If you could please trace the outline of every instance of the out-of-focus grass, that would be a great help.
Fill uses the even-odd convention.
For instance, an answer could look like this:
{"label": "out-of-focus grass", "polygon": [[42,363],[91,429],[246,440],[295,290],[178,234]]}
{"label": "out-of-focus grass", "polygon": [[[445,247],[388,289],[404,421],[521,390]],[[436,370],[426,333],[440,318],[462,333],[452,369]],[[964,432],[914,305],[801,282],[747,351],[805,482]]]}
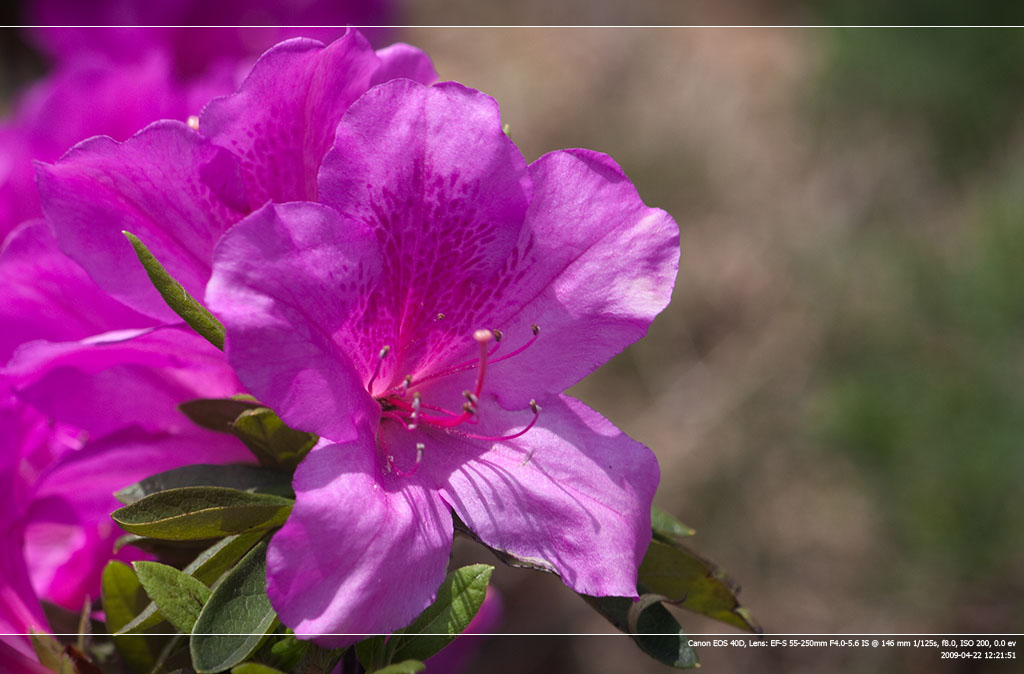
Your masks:
{"label": "out-of-focus grass", "polygon": [[890,575],[890,582],[905,582],[910,574],[933,574],[933,578],[976,583],[1007,572],[1024,556],[1024,539],[1019,534],[1019,503],[1015,496],[1024,468],[1024,265],[1024,205],[1016,190],[1009,189],[990,196],[973,223],[958,230],[955,239],[942,249],[922,246],[921,231],[860,236],[858,260],[874,259],[867,269],[889,268],[890,278],[902,286],[898,291],[863,297],[871,283],[858,278],[856,269],[846,271],[852,278],[827,337],[819,379],[823,396],[812,407],[810,424],[824,444],[847,452],[865,472],[902,562]]}
{"label": "out-of-focus grass", "polygon": [[[831,28],[825,42],[826,86],[844,91],[844,96],[831,98],[856,113],[872,110],[908,127],[923,127],[931,139],[941,170],[956,176],[984,161],[1019,120],[1024,97],[1024,29],[886,29],[872,30]],[[835,25],[878,24],[905,25],[925,22],[934,25],[991,25],[1018,24],[1024,21],[1024,7],[996,0],[968,3],[951,0],[906,0],[898,3],[881,0],[827,0],[816,4],[821,22]]]}

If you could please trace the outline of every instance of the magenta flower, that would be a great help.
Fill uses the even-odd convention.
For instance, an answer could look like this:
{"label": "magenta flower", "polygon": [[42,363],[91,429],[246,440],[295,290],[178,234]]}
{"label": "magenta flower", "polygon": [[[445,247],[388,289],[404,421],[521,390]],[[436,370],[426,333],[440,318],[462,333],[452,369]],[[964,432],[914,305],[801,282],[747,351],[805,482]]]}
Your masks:
{"label": "magenta flower", "polygon": [[213,245],[228,228],[268,201],[316,199],[316,173],[331,142],[339,118],[349,105],[372,85],[399,76],[429,83],[437,78],[427,56],[401,43],[375,52],[357,31],[351,30],[328,47],[312,40],[296,39],[278,45],[262,56],[236,93],[210,102],[199,117],[197,132],[182,122],[164,121],[153,124],[121,144],[100,136],[81,143],[54,164],[38,167],[39,192],[46,218],[52,223],[61,249],[79,263],[103,290],[141,313],[171,323],[179,322],[153,287],[121,232],[126,229],[137,235],[191,294],[200,298],[209,275]]}
{"label": "magenta flower", "polygon": [[[47,223],[38,220],[20,227],[7,241],[0,255],[0,360],[12,359],[0,373],[0,518],[3,540],[0,573],[7,583],[0,592],[0,632],[25,632],[25,625],[44,627],[36,595],[78,612],[86,596],[98,597],[101,570],[113,554],[114,541],[122,532],[114,526],[108,514],[119,505],[112,493],[153,473],[190,463],[252,460],[245,448],[232,438],[196,429],[176,408],[179,403],[205,395],[230,395],[243,389],[219,351],[185,328],[160,326],[157,321],[126,308],[98,289],[79,266],[58,251]],[[140,558],[139,551],[125,547],[119,558]]]}
{"label": "magenta flower", "polygon": [[582,149],[550,153],[528,166],[502,129],[497,104],[485,95],[451,82],[431,87],[400,79],[373,88],[349,108],[338,124],[334,142],[306,195],[319,201],[266,205],[229,231],[218,246],[205,300],[227,327],[227,356],[246,387],[293,425],[334,442],[313,450],[295,473],[296,507],[268,550],[268,593],[283,623],[332,647],[402,627],[430,603],[445,573],[452,541],[454,512],[484,543],[549,568],[579,593],[635,597],[637,568],[650,539],[649,508],[659,478],[655,456],[591,409],[561,393],[643,334],[669,300],[678,264],[678,229],[666,212],[646,207],[620,168],[609,157]]}
{"label": "magenta flower", "polygon": [[0,124],[0,240],[21,222],[41,215],[35,181],[34,160],[51,162],[57,159],[76,143],[94,135],[105,134],[123,141],[145,125],[162,118],[186,120],[191,114],[197,114],[208,99],[231,92],[236,84],[233,71],[214,70],[185,84],[179,82],[173,73],[173,65],[164,54],[155,52],[129,63],[115,64],[100,57],[81,57],[60,66],[16,99],[11,115]]}
{"label": "magenta flower", "polygon": [[[148,2],[144,0],[95,0],[86,5],[72,0],[28,0],[27,16],[37,27],[29,33],[43,50],[59,61],[70,61],[89,53],[103,53],[128,64],[155,50],[169,52],[182,75],[193,76],[220,62],[254,58],[278,42],[300,36],[330,42],[343,34],[345,25],[393,25],[394,0],[307,0],[297,3],[292,0],[222,0],[216,3],[197,0],[166,0],[162,2]],[[101,28],[57,28],[56,26],[105,26]],[[192,28],[188,26],[217,26],[213,28]]]}

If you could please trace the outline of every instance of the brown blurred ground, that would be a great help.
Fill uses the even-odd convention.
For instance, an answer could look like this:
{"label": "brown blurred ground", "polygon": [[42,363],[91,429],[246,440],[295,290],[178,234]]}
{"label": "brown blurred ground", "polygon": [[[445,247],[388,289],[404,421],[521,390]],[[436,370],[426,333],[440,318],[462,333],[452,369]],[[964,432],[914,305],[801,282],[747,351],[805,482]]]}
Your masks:
{"label": "brown blurred ground", "polygon": [[[644,339],[575,389],[575,393],[658,453],[663,476],[656,503],[699,530],[693,545],[726,568],[745,587],[740,597],[769,632],[851,633],[1021,631],[1021,557],[1003,561],[1004,575],[966,587],[942,559],[907,555],[871,472],[817,434],[825,407],[820,380],[831,372],[830,348],[850,315],[875,322],[899,322],[914,299],[896,264],[862,241],[879,212],[900,220],[911,245],[948,253],[968,240],[977,184],[968,178],[949,185],[937,176],[919,127],[863,116],[835,127],[816,99],[845,93],[820,88],[824,31],[755,29],[414,29],[400,37],[430,52],[442,76],[493,94],[528,161],[557,148],[586,147],[607,152],[623,166],[648,204],[666,208],[680,224],[682,259],[673,302]],[[476,671],[502,673],[669,671],[645,658],[623,637],[507,637],[488,640]],[[554,579],[499,567],[496,577],[508,604],[506,632],[608,632],[610,627]],[[940,671],[938,658],[909,653],[854,659],[838,651],[761,653],[705,649],[699,653],[709,671]],[[693,632],[731,632],[728,628],[684,612],[680,622]],[[1002,142],[1007,157],[1020,145],[1019,134]],[[410,23],[436,22],[430,14],[413,10]],[[488,559],[465,544],[466,559]],[[941,483],[924,492],[942,500]]]}

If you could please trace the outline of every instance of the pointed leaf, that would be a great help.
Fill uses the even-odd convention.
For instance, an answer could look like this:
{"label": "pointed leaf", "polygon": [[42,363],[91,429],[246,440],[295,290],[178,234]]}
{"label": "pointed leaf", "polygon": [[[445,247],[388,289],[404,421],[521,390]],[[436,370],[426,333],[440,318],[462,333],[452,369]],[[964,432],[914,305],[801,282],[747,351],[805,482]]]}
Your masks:
{"label": "pointed leaf", "polygon": [[748,611],[740,605],[736,597],[740,588],[715,565],[678,543],[667,543],[655,540],[650,545],[639,570],[639,583],[645,591],[664,595],[677,605],[747,631],[760,632],[761,628],[751,617]]}
{"label": "pointed leaf", "polygon": [[629,634],[641,650],[651,657],[666,665],[681,669],[699,667],[699,662],[696,651],[689,645],[689,638],[669,611],[658,601],[649,604],[638,616],[634,616],[634,630],[630,629],[630,611],[634,604],[634,599],[619,597],[594,597],[581,595],[587,602],[619,629]]}
{"label": "pointed leaf", "polygon": [[263,542],[251,550],[225,578],[214,591],[201,612],[192,632],[190,647],[193,666],[199,674],[225,671],[245,661],[260,645],[262,641],[277,625],[277,618],[266,594],[266,558],[267,542]]}
{"label": "pointed leaf", "polygon": [[192,400],[181,403],[178,407],[192,422],[203,428],[225,433],[232,433],[232,426],[240,414],[247,411],[265,407],[253,399],[236,397],[223,399],[217,398],[204,398]]}
{"label": "pointed leaf", "polygon": [[195,540],[220,537],[258,529],[267,529],[282,525],[286,520],[293,504],[292,500],[268,494],[256,494],[220,487],[183,487],[154,493],[115,511],[111,517],[126,531],[153,538],[172,540]]}
{"label": "pointed leaf", "polygon": [[32,630],[30,634],[30,640],[40,664],[58,674],[75,674],[73,661],[64,653],[64,648],[54,637],[49,634]]}
{"label": "pointed leaf", "polygon": [[[183,569],[183,573],[193,577],[209,587],[240,559],[264,534],[263,530],[226,537],[204,551]],[[120,632],[128,634],[138,632],[158,624],[164,619],[155,603],[149,602],[147,606],[139,613],[135,619],[121,627]]]}
{"label": "pointed leaf", "polygon": [[223,350],[225,328],[212,314],[188,293],[167,271],[143,243],[136,236],[126,231],[121,232],[128,238],[152,283],[169,307],[183,319],[195,331],[219,349]]}
{"label": "pointed leaf", "polygon": [[[483,564],[461,567],[449,573],[438,589],[437,598],[410,626],[395,633],[390,644],[393,660],[425,660],[442,649],[464,631],[483,603],[490,577],[494,567]],[[420,636],[440,634],[449,636]]]}
{"label": "pointed leaf", "polygon": [[115,493],[115,497],[125,505],[129,505],[151,494],[175,488],[203,486],[216,486],[257,493],[268,493],[290,498],[294,496],[291,487],[290,475],[250,465],[191,464],[157,474],[146,478]]}
{"label": "pointed leaf", "polygon": [[172,567],[155,562],[140,561],[133,564],[135,570],[140,582],[163,616],[179,631],[185,634],[190,633],[203,606],[210,597],[210,589],[200,581]]}
{"label": "pointed leaf", "polygon": [[281,419],[269,408],[263,407],[242,412],[235,420],[232,426],[232,431],[253,453],[262,465],[283,467],[290,470],[294,468],[316,443],[319,438],[315,435],[295,430],[285,425]]}
{"label": "pointed leaf", "polygon": [[693,536],[696,531],[681,522],[666,512],[652,506],[651,512],[652,528],[653,535],[656,539],[670,541],[676,539]]}
{"label": "pointed leaf", "polygon": [[[101,582],[103,607],[106,619],[106,630],[110,633],[117,633],[134,620],[150,602],[135,573],[126,564],[116,561],[110,561],[104,569]],[[132,670],[142,673],[149,671],[155,662],[158,652],[156,644],[151,646],[148,638],[141,636],[114,636],[113,641],[114,645],[124,661]]]}

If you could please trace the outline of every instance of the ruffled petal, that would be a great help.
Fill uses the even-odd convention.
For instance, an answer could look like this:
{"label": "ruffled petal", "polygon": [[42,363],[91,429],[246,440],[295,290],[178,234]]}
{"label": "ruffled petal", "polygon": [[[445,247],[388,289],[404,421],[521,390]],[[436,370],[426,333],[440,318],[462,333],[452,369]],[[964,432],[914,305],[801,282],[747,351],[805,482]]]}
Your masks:
{"label": "ruffled petal", "polygon": [[405,626],[433,601],[446,570],[453,532],[451,513],[439,496],[414,477],[400,477],[385,471],[372,431],[365,425],[359,438],[351,443],[325,446],[312,451],[298,467],[293,484],[298,500],[286,524],[272,539],[267,555],[268,594],[283,623],[302,636],[313,636],[320,645],[337,647],[357,642],[363,635],[386,633]]}
{"label": "ruffled petal", "polygon": [[391,360],[388,373],[399,378],[450,362],[451,354],[473,344],[474,312],[481,286],[501,268],[516,242],[530,200],[531,184],[523,157],[501,129],[499,109],[493,98],[451,82],[428,87],[409,80],[394,80],[371,89],[350,108],[338,125],[334,146],[324,159],[320,175],[320,201],[377,232],[386,266],[379,291],[383,300],[380,313],[368,317],[360,329],[371,343],[391,344],[401,361]]}
{"label": "ruffled petal", "polygon": [[316,177],[322,160],[333,140],[338,121],[349,106],[381,77],[423,77],[430,62],[424,54],[410,47],[388,51],[386,65],[374,52],[371,46],[358,31],[349,30],[346,34],[326,47],[315,40],[295,39],[277,45],[262,56],[237,92],[211,102],[200,116],[200,131],[239,157],[251,207],[255,209],[269,200],[280,202],[302,200],[317,201]]}
{"label": "ruffled petal", "polygon": [[275,409],[288,425],[338,441],[352,440],[359,420],[379,418],[380,408],[365,389],[368,377],[353,367],[349,354],[357,353],[350,340],[354,315],[373,314],[380,299],[372,290],[380,271],[380,255],[374,235],[356,223],[344,222],[334,210],[314,203],[300,202],[280,205],[268,204],[230,231],[215,251],[214,272],[205,296],[209,307],[225,323],[227,357],[250,392]]}
{"label": "ruffled petal", "polygon": [[602,365],[628,345],[644,336],[653,319],[669,302],[678,269],[679,237],[677,224],[665,211],[645,206],[631,182],[609,156],[586,150],[553,151],[529,165],[535,192],[520,240],[501,275],[485,290],[493,295],[479,317],[485,327],[503,330],[506,353],[531,339],[533,323],[541,328],[537,342],[517,356],[489,369],[491,388],[505,406],[521,408],[524,400],[546,393],[560,393]]}
{"label": "ruffled petal", "polygon": [[101,288],[137,311],[169,323],[179,321],[154,288],[121,230],[127,230],[138,236],[188,292],[199,297],[209,276],[211,252],[218,237],[245,214],[247,204],[238,164],[229,152],[210,143],[184,124],[167,120],[156,122],[121,144],[100,136],[80,143],[53,165],[37,164],[37,178],[44,214],[52,224],[61,249],[81,265]]}
{"label": "ruffled petal", "polygon": [[73,342],[29,342],[18,348],[4,372],[20,398],[60,422],[70,424],[97,437],[131,424],[137,424],[151,430],[174,430],[191,428],[191,424],[176,408],[178,404],[198,397],[226,397],[242,391],[242,386],[220,351],[186,327],[165,327],[156,329],[115,331]]}
{"label": "ruffled petal", "polygon": [[650,508],[659,478],[658,464],[651,450],[628,437],[591,408],[567,396],[553,396],[541,402],[541,412],[535,427],[513,440],[481,440],[458,436],[461,431],[504,437],[524,429],[532,417],[532,413],[497,413],[492,400],[480,400],[480,427],[459,426],[456,433],[429,432],[413,435],[392,424],[384,438],[393,446],[407,444],[418,435],[426,436],[420,469],[434,481],[446,502],[483,542],[557,572],[569,588],[590,595],[636,596],[637,569],[650,541]]}
{"label": "ruffled petal", "polygon": [[0,302],[0,323],[5,327],[0,334],[0,362],[6,362],[18,345],[30,340],[70,341],[80,339],[115,328],[144,328],[153,325],[153,320],[130,309],[103,292],[88,276],[82,268],[59,250],[49,225],[43,219],[25,223],[11,234],[0,253],[0,287],[4,288]]}
{"label": "ruffled petal", "polygon": [[[112,493],[151,475],[191,463],[251,462],[253,456],[232,436],[196,429],[176,434],[153,434],[131,427],[91,443],[85,449],[69,454],[39,478],[26,520],[26,553],[34,586],[40,595],[71,610],[79,610],[86,596],[99,597],[101,570],[113,554],[114,540],[123,533],[110,519],[110,513],[121,506]],[[126,548],[122,555],[139,557],[138,550]]]}

